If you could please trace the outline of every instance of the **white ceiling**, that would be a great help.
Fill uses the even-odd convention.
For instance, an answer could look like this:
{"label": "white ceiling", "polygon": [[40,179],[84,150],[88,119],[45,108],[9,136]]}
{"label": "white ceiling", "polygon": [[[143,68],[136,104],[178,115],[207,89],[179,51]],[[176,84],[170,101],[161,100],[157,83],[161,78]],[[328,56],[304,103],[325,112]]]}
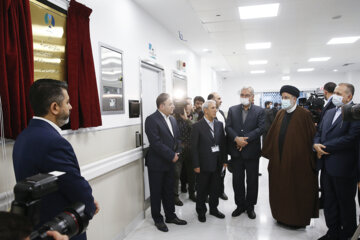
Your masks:
{"label": "white ceiling", "polygon": [[[234,77],[248,75],[251,70],[266,70],[266,74],[294,74],[298,68],[313,67],[316,72],[330,72],[335,68],[342,72],[360,70],[360,40],[354,44],[338,45],[325,45],[332,37],[355,36],[360,36],[360,0],[213,0],[133,0],[137,3],[172,33],[178,37],[178,31],[182,32],[186,45],[199,55],[207,59],[213,68],[218,71],[225,68],[229,70],[221,75]],[[279,13],[277,17],[260,19],[240,20],[239,16],[238,7],[252,5],[271,3],[280,2]],[[252,42],[272,42],[272,48],[263,50],[245,50],[245,44]],[[328,62],[307,62],[310,57],[332,57]],[[254,60],[264,60],[268,60],[268,65],[250,66],[247,61]],[[212,53],[203,53],[204,48],[210,49]],[[342,66],[347,63],[355,63],[349,66]],[[336,16],[342,16],[336,20],[332,18]]]}

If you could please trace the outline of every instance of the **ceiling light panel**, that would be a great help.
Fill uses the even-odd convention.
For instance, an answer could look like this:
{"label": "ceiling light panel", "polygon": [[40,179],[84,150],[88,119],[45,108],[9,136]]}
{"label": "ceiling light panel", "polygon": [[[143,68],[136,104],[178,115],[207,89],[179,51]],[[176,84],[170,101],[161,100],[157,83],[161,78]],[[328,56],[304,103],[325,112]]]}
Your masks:
{"label": "ceiling light panel", "polygon": [[307,61],[310,62],[322,62],[327,61],[332,58],[330,57],[317,57],[315,58],[311,58]]}
{"label": "ceiling light panel", "polygon": [[309,72],[314,71],[314,68],[300,68],[296,70],[299,72]]}
{"label": "ceiling light panel", "polygon": [[263,65],[268,63],[268,61],[266,60],[255,60],[247,62],[250,64],[248,65]]}
{"label": "ceiling light panel", "polygon": [[259,43],[250,43],[245,45],[245,47],[247,50],[260,49],[267,49],[271,48],[271,42],[261,42]]}
{"label": "ceiling light panel", "polygon": [[350,44],[355,42],[360,39],[360,36],[354,36],[350,37],[345,37],[333,38],[327,43],[328,45],[343,44]]}
{"label": "ceiling light panel", "polygon": [[278,15],[279,5],[281,4],[277,3],[272,3],[274,4],[255,5],[251,6],[247,6],[239,7],[240,19],[254,19],[259,18],[274,17]]}
{"label": "ceiling light panel", "polygon": [[253,70],[255,71],[250,71],[251,74],[261,74],[267,72],[264,70]]}

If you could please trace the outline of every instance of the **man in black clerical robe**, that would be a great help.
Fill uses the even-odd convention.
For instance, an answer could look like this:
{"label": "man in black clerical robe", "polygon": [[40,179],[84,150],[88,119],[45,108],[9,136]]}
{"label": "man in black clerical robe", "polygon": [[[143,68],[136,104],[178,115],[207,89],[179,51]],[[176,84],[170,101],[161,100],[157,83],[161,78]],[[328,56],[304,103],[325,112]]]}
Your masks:
{"label": "man in black clerical robe", "polygon": [[314,154],[312,150],[312,141],[315,134],[315,127],[309,111],[296,105],[296,101],[299,96],[299,90],[295,87],[286,85],[281,88],[280,93],[282,97],[282,108],[277,115],[266,137],[262,151],[262,156],[269,159],[268,171],[269,173],[269,196],[272,215],[279,223],[296,228],[300,228],[310,224],[310,219],[318,216],[318,191],[316,167]]}

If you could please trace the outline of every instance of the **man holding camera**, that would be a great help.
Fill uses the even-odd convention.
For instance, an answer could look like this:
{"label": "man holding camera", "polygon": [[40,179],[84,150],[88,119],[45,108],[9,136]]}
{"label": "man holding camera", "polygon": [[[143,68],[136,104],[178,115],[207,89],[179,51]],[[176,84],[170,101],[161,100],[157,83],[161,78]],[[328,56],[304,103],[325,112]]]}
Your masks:
{"label": "man holding camera", "polygon": [[318,170],[322,170],[323,178],[324,206],[324,212],[326,223],[328,229],[327,234],[318,239],[324,240],[339,239],[350,239],[356,229],[356,210],[355,199],[357,182],[358,166],[358,154],[357,156],[358,147],[357,140],[360,134],[360,122],[343,121],[341,115],[341,107],[348,104],[352,104],[352,100],[354,93],[354,85],[347,83],[340,83],[335,89],[332,99],[335,108],[328,110],[325,114],[314,139],[313,147],[317,154],[318,159],[317,164]]}
{"label": "man holding camera", "polygon": [[[54,171],[58,171],[67,173],[58,178],[58,191],[50,194],[42,199],[40,214],[40,225],[52,219],[66,207],[73,203],[78,202],[85,204],[85,213],[90,220],[99,210],[99,206],[92,196],[92,190],[89,184],[81,175],[79,165],[74,151],[71,145],[66,139],[61,136],[61,131],[60,127],[67,123],[69,118],[71,107],[67,90],[67,85],[65,82],[49,79],[41,79],[34,82],[30,89],[30,102],[35,116],[30,122],[28,126],[17,138],[14,146],[13,155],[13,161],[15,174],[17,182],[39,173],[46,173]],[[71,239],[76,240],[86,240],[86,234],[84,233]]]}

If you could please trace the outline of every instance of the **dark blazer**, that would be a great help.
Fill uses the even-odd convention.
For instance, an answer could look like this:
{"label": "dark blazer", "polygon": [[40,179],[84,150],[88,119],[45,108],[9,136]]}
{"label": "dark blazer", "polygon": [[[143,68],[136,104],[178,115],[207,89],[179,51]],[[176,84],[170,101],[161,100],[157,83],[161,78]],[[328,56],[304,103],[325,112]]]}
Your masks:
{"label": "dark blazer", "polygon": [[325,112],[331,109],[335,108],[335,106],[331,100],[327,102],[327,103],[322,110],[321,113],[319,121],[320,124],[325,114]]}
{"label": "dark blazer", "polygon": [[[213,172],[217,170],[222,170],[222,164],[227,163],[226,155],[225,138],[223,126],[222,122],[214,120],[214,137],[213,137],[209,126],[204,117],[203,119],[193,125],[191,137],[191,150],[193,165],[194,169],[200,167],[200,172]],[[219,152],[212,152],[212,147],[216,145],[219,146],[220,150]]]}
{"label": "dark blazer", "polygon": [[265,129],[265,133],[269,130],[271,126],[273,121],[274,121],[276,115],[274,113],[273,109],[266,109],[264,110],[265,112],[265,126],[264,124]]}
{"label": "dark blazer", "polygon": [[[260,137],[264,132],[265,128],[264,123],[265,116],[264,109],[256,105],[252,105],[248,113],[245,123],[243,123],[242,118],[242,104],[241,104],[230,107],[228,114],[226,125],[226,129],[227,135],[229,139],[228,143],[228,151],[232,158],[237,158],[241,157],[245,159],[254,159],[260,157],[261,149]],[[248,137],[248,145],[239,152],[236,147],[236,143],[234,140],[236,136],[243,137]]]}
{"label": "dark blazer", "polygon": [[[85,204],[85,213],[91,219],[95,211],[94,199],[92,195],[92,190],[89,184],[81,175],[78,162],[76,156],[70,143],[64,138],[48,123],[42,120],[36,119],[32,119],[26,129],[17,137],[13,151],[13,162],[16,179],[16,181],[21,181],[28,177],[32,176],[39,173],[46,173],[54,171],[66,172],[66,174],[59,177],[58,182],[59,191],[48,195],[42,199],[40,214],[41,223],[48,221],[64,210],[64,208],[75,202],[81,202]],[[86,239],[86,235],[83,234],[73,239]]]}
{"label": "dark blazer", "polygon": [[326,146],[324,150],[331,154],[327,155],[323,155],[321,159],[317,161],[317,167],[319,170],[325,168],[329,175],[340,177],[353,177],[357,175],[358,163],[357,150],[358,152],[358,139],[360,135],[360,122],[353,122],[343,121],[341,115],[337,119],[332,125],[333,118],[336,112],[336,107],[326,112],[314,138],[314,143],[320,143]]}
{"label": "dark blazer", "polygon": [[158,171],[169,171],[173,165],[172,161],[176,153],[181,153],[181,143],[179,130],[175,119],[170,115],[170,121],[172,125],[174,136],[172,135],[168,126],[164,118],[158,110],[152,114],[146,118],[145,123],[145,131],[147,135],[150,145],[149,151],[147,153],[145,159],[145,163],[149,170]]}

